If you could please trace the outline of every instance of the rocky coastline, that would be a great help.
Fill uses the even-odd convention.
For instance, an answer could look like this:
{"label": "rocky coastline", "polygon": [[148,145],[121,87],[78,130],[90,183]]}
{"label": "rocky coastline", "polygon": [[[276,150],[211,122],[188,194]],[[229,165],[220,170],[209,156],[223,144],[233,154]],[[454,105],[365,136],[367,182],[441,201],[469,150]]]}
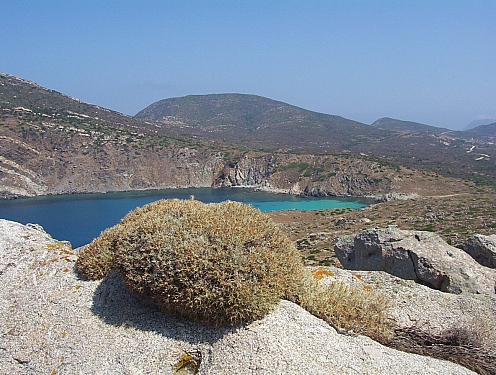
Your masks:
{"label": "rocky coastline", "polygon": [[4,199],[50,195],[75,194],[189,188],[247,187],[270,192],[304,196],[325,197],[348,197],[369,198],[380,201],[423,194],[417,186],[428,178],[417,172],[405,169],[401,171],[369,160],[329,155],[301,155],[248,152],[228,157],[220,152],[202,152],[187,148],[160,152],[149,150],[133,158],[127,158],[117,150],[107,146],[104,160],[99,154],[91,156],[73,156],[77,160],[68,159],[64,152],[59,163],[53,163],[54,156],[33,155],[28,164],[22,165],[3,156],[0,160],[0,197]]}

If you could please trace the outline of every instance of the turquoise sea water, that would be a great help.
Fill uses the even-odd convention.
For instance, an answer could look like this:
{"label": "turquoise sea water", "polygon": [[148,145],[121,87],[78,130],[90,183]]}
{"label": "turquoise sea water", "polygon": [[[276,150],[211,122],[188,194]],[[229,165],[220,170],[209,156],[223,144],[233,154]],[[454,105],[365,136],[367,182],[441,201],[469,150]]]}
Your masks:
{"label": "turquoise sea water", "polygon": [[226,189],[206,189],[188,189],[114,193],[41,197],[4,201],[0,201],[0,218],[16,221],[24,224],[31,223],[40,224],[54,239],[70,241],[74,248],[84,245],[96,237],[106,228],[116,224],[126,214],[137,207],[162,198],[167,199],[171,198],[188,199],[190,195],[194,195],[196,199],[206,203],[214,203],[226,200],[238,201],[250,204],[264,212],[283,210],[314,210],[330,208],[361,208],[369,205],[364,201],[348,199],[304,198],[287,195],[251,191],[247,189],[234,188]]}

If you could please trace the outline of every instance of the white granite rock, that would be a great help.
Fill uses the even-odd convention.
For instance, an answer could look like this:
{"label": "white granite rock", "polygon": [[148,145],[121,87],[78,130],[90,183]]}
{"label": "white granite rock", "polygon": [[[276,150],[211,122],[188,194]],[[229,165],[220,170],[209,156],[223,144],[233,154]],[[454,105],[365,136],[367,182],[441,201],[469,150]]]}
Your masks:
{"label": "white granite rock", "polygon": [[201,358],[198,374],[318,374],[437,374],[475,374],[465,368],[453,363],[397,351],[383,346],[366,337],[341,336],[331,326],[292,303],[283,300],[275,310],[264,318],[239,328],[209,328],[187,321],[164,315],[153,306],[148,305],[127,292],[117,275],[113,273],[101,281],[87,281],[80,279],[74,271],[75,254],[68,243],[55,241],[40,229],[0,219],[0,374],[172,374],[183,353],[193,353],[196,358]]}
{"label": "white granite rock", "polygon": [[429,286],[435,289],[456,294],[466,292],[492,294],[496,294],[496,270],[482,266],[462,250],[449,245],[438,235],[432,232],[405,230],[392,226],[387,228],[378,228],[362,232],[354,236],[347,236],[338,239],[334,248],[337,256],[344,268],[354,270],[368,270],[383,271],[407,280],[412,280]]}

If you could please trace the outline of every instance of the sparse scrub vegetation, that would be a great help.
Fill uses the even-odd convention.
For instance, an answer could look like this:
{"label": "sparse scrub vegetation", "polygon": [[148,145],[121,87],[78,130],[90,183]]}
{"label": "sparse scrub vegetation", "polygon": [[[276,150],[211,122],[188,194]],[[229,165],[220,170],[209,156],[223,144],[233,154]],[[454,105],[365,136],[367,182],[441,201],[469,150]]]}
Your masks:
{"label": "sparse scrub vegetation", "polygon": [[[334,252],[332,248],[317,255],[315,261],[309,261],[306,257],[315,249],[325,250],[325,247],[333,246],[337,237],[358,232],[373,227],[383,227],[389,225],[398,225],[401,229],[425,230],[437,233],[447,242],[453,246],[459,247],[470,236],[475,234],[492,235],[496,226],[496,204],[491,204],[494,200],[494,191],[487,187],[482,193],[466,192],[445,196],[424,197],[406,201],[390,201],[372,205],[360,210],[330,209],[323,210],[324,215],[317,215],[313,212],[296,211],[290,217],[278,212],[269,213],[270,217],[279,224],[295,243],[302,254],[305,265],[324,265],[323,261],[329,261],[339,267],[339,262],[334,262]],[[322,238],[314,239],[310,238],[308,234],[316,231],[326,233]]]}

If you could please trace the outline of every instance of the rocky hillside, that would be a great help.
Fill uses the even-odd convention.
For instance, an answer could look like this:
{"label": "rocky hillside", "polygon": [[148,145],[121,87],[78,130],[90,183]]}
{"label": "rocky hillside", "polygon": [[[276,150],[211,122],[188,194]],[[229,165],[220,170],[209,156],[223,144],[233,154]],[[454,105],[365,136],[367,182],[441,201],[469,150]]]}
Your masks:
{"label": "rocky hillside", "polygon": [[440,128],[436,127],[415,122],[399,120],[385,117],[375,121],[375,122],[370,125],[377,128],[392,130],[412,132],[427,132],[431,133],[438,134],[445,132],[450,132],[450,130],[445,128]]}
{"label": "rocky hillside", "polygon": [[496,184],[496,171],[493,166],[496,155],[496,145],[488,136],[476,137],[464,132],[446,132],[442,129],[421,124],[390,119],[381,119],[373,127],[337,116],[313,112],[283,103],[252,95],[224,94],[221,95],[201,95],[167,99],[156,102],[138,113],[138,117],[153,120],[159,126],[185,134],[206,137],[210,139],[237,142],[240,147],[247,146],[253,149],[280,149],[294,152],[315,154],[328,153],[350,153],[356,155],[365,154],[393,164],[407,166],[413,169],[429,170],[447,176],[453,176],[485,183]]}
{"label": "rocky hillside", "polygon": [[492,142],[496,141],[496,122],[490,124],[484,125],[480,125],[474,128],[460,132],[453,133],[457,136],[468,139],[476,139],[481,141]]}
{"label": "rocky hillside", "polygon": [[343,150],[351,143],[367,141],[379,141],[389,137],[389,132],[372,128],[364,124],[338,116],[313,112],[281,102],[253,95],[233,94],[214,94],[189,96],[178,98],[165,99],[152,104],[138,113],[136,117],[154,120],[171,129],[184,131],[189,134],[196,134],[221,139],[248,142],[265,147],[285,148],[290,147],[303,148],[317,150]]}
{"label": "rocky hillside", "polygon": [[83,192],[94,192],[187,186],[210,186],[212,180],[223,165],[217,152],[209,150],[204,145],[186,137],[176,137],[171,131],[166,135],[161,134],[153,124],[85,103],[13,76],[0,74],[0,104],[1,108],[0,131],[0,189],[4,197]]}
{"label": "rocky hillside", "polygon": [[[412,193],[415,185],[429,184],[420,172],[405,169],[399,176],[400,168],[387,160],[349,153],[328,155],[290,152],[283,150],[246,151],[257,148],[256,142],[241,144],[236,140],[229,141],[185,133],[179,126],[172,128],[161,123],[134,118],[77,100],[13,76],[0,73],[0,191],[2,197],[31,196],[35,195],[187,187],[234,186],[250,186],[288,193],[314,195],[360,196],[379,195],[395,192]],[[334,116],[320,115],[257,97],[249,97],[253,102],[252,108],[263,106],[265,115],[259,117],[269,119],[267,113],[280,113],[266,126],[274,131],[284,131],[287,118],[296,121],[301,114],[301,126],[310,127],[315,119],[318,131],[330,134],[330,130],[345,129],[351,136],[366,139],[379,139],[383,136],[371,127]],[[218,113],[214,118],[223,118],[213,104],[209,110],[202,108],[207,114],[199,123],[198,127],[208,133],[203,121]],[[354,128],[368,130],[372,138],[353,131]],[[230,110],[236,113],[239,103],[234,103]],[[256,130],[247,126],[245,135]],[[329,118],[336,121],[331,127]],[[347,137],[338,142],[348,142]]]}
{"label": "rocky hillside", "polygon": [[477,127],[481,125],[486,125],[494,123],[496,123],[496,119],[482,119],[480,120],[475,120],[466,125],[462,130],[464,130],[463,131],[472,129]]}

